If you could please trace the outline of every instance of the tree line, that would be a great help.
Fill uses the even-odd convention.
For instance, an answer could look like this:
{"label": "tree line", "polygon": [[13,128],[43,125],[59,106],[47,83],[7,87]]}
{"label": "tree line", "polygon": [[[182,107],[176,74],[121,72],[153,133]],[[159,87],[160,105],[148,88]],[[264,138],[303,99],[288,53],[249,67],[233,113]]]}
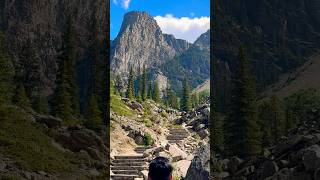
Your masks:
{"label": "tree line", "polygon": [[258,100],[255,85],[255,80],[251,72],[250,65],[243,46],[240,46],[238,55],[237,70],[233,77],[233,87],[231,101],[226,116],[223,121],[218,117],[216,108],[213,109],[213,116],[211,120],[211,130],[213,141],[212,151],[217,152],[227,157],[231,156],[248,157],[262,154],[265,148],[275,145],[282,136],[286,135],[292,130],[297,127],[299,123],[308,120],[308,117],[314,117],[314,112],[320,112],[318,108],[320,104],[320,95],[319,91],[313,90],[307,90],[299,92],[282,100],[276,96],[271,97],[263,100]]}
{"label": "tree line", "polygon": [[[122,85],[122,79],[118,76],[111,80],[111,86],[113,94],[122,95],[120,96],[125,97],[131,100],[135,100],[139,102],[143,102],[149,99],[154,101],[157,103],[162,104],[175,109],[179,109],[185,111],[189,111],[193,108],[197,107],[200,103],[204,101],[209,94],[205,92],[206,93],[191,93],[189,83],[186,77],[182,80],[182,88],[180,98],[178,94],[169,86],[164,90],[162,98],[161,95],[159,84],[157,81],[152,81],[149,77],[148,79],[148,74],[144,66],[141,71],[139,67],[139,71],[135,73],[131,67],[127,79],[128,79],[126,89]],[[125,91],[121,90],[125,89]]]}
{"label": "tree line", "polygon": [[106,106],[106,93],[103,87],[107,86],[106,71],[107,56],[102,56],[103,52],[101,47],[103,43],[98,36],[98,30],[97,21],[93,19],[89,54],[91,78],[91,83],[88,91],[86,105],[81,105],[85,107],[81,110],[79,91],[76,68],[78,59],[77,55],[76,34],[72,17],[70,17],[67,22],[65,28],[62,38],[62,44],[59,50],[58,62],[58,66],[54,91],[53,95],[48,97],[40,92],[38,83],[40,82],[40,75],[35,73],[35,69],[40,69],[40,61],[36,54],[33,44],[35,43],[30,40],[27,41],[28,48],[25,48],[22,54],[28,61],[26,64],[23,60],[14,66],[6,48],[5,34],[0,32],[0,62],[1,66],[0,73],[0,104],[7,104],[13,103],[27,110],[33,110],[42,114],[49,114],[63,119],[65,123],[81,123],[89,127],[94,129],[104,124],[104,117]]}

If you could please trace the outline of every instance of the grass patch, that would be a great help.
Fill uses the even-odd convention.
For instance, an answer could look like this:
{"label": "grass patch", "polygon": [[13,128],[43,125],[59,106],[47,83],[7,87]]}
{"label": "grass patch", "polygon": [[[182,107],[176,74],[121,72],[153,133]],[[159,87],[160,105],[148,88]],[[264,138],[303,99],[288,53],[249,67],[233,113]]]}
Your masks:
{"label": "grass patch", "polygon": [[146,127],[152,127],[152,123],[150,119],[146,118],[145,118],[143,122],[144,123]]}
{"label": "grass patch", "polygon": [[32,171],[61,172],[66,172],[72,169],[75,163],[79,162],[81,158],[75,156],[71,154],[62,152],[54,147],[51,142],[51,139],[44,133],[42,128],[32,123],[32,117],[28,114],[22,110],[16,107],[12,106],[0,106],[0,153],[16,162],[18,166],[25,170]]}
{"label": "grass patch", "polygon": [[153,140],[150,134],[149,133],[145,133],[144,138],[145,144],[146,146],[150,146],[153,145]]}
{"label": "grass patch", "polygon": [[119,115],[124,116],[131,117],[135,114],[134,113],[122,100],[117,97],[119,96],[111,95],[111,99],[110,104],[111,111],[112,111]]}

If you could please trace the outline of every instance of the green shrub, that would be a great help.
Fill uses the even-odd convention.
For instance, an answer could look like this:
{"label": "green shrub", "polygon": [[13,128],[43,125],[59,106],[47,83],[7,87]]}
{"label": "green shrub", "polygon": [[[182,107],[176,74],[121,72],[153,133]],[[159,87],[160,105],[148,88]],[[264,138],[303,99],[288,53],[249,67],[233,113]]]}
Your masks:
{"label": "green shrub", "polygon": [[151,123],[150,119],[146,119],[148,118],[144,119],[143,123],[144,123],[146,127],[152,127],[152,121]]}
{"label": "green shrub", "polygon": [[145,133],[144,136],[145,145],[148,146],[154,145],[153,144],[153,140],[150,134],[149,133]]}
{"label": "green shrub", "polygon": [[112,111],[119,115],[123,116],[132,117],[134,115],[134,111],[131,110],[124,102],[120,100],[118,96],[112,95],[111,96],[110,107],[111,111]]}
{"label": "green shrub", "polygon": [[61,172],[68,171],[75,167],[74,164],[78,164],[86,160],[80,157],[73,154],[61,151],[57,149],[52,145],[52,141],[40,126],[36,125],[32,122],[32,117],[27,113],[21,109],[13,106],[2,106],[0,110],[0,117],[1,121],[0,132],[0,139],[1,143],[0,152],[3,156],[9,158],[14,161],[23,169],[29,171]]}

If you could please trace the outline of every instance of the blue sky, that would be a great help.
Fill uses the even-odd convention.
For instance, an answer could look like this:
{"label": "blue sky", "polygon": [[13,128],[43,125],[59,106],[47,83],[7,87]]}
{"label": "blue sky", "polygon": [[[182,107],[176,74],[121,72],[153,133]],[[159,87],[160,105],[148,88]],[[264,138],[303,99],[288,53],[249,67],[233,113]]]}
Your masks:
{"label": "blue sky", "polygon": [[114,39],[118,33],[120,29],[124,14],[131,11],[145,11],[147,12],[156,19],[160,27],[164,33],[173,34],[177,38],[186,40],[192,42],[201,34],[209,29],[210,15],[210,0],[111,0],[111,16],[110,33],[111,39]]}

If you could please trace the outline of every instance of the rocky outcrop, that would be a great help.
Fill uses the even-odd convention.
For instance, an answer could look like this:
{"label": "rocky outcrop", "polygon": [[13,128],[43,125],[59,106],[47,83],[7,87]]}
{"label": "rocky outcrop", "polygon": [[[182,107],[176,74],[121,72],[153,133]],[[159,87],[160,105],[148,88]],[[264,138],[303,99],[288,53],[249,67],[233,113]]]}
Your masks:
{"label": "rocky outcrop", "polygon": [[195,155],[194,159],[193,159],[189,168],[186,175],[186,180],[209,180],[210,178],[210,148],[209,144],[206,144],[201,147],[198,150]]}
{"label": "rocky outcrop", "polygon": [[131,67],[136,72],[144,66],[147,68],[156,67],[171,59],[185,50],[190,46],[186,41],[181,40],[177,40],[172,36],[163,34],[155,19],[146,12],[135,12],[130,12],[125,15],[119,34],[113,42],[113,48],[111,54],[111,69],[113,73],[118,74],[123,74],[127,75]]}
{"label": "rocky outcrop", "polygon": [[[108,0],[48,0],[44,1],[24,0],[3,0],[0,4],[0,30],[5,32],[7,37],[9,53],[13,60],[19,74],[22,74],[28,83],[26,88],[33,93],[39,89],[41,94],[50,95],[55,85],[59,52],[62,44],[62,35],[65,30],[65,26],[69,16],[73,15],[76,35],[77,56],[79,61],[83,61],[87,55],[91,40],[92,32],[92,22],[97,19],[100,37],[102,38],[107,31],[106,27],[110,25],[107,24],[109,18],[107,13],[109,6]],[[30,65],[30,57],[33,57],[32,62],[37,66],[27,72],[25,64]],[[86,74],[84,71],[82,74]]]}
{"label": "rocky outcrop", "polygon": [[203,139],[209,136],[209,132],[208,128],[209,126],[210,112],[210,108],[209,104],[205,104],[200,106],[193,111],[187,112],[183,114],[181,118],[175,120],[175,123],[180,124],[184,124],[189,127],[194,131]]}
{"label": "rocky outcrop", "polygon": [[[297,129],[291,131],[287,137],[282,137],[276,145],[267,149],[265,149],[263,155],[243,160],[239,158],[235,157],[228,159],[214,161],[214,166],[222,166],[222,172],[229,175],[224,179],[249,179],[262,180],[266,179],[271,180],[282,179],[286,180],[297,179],[315,179],[319,178],[320,160],[320,148],[319,144],[320,140],[319,122],[313,119],[314,120],[307,121],[299,125]],[[218,177],[219,173],[215,173],[214,177]]]}

